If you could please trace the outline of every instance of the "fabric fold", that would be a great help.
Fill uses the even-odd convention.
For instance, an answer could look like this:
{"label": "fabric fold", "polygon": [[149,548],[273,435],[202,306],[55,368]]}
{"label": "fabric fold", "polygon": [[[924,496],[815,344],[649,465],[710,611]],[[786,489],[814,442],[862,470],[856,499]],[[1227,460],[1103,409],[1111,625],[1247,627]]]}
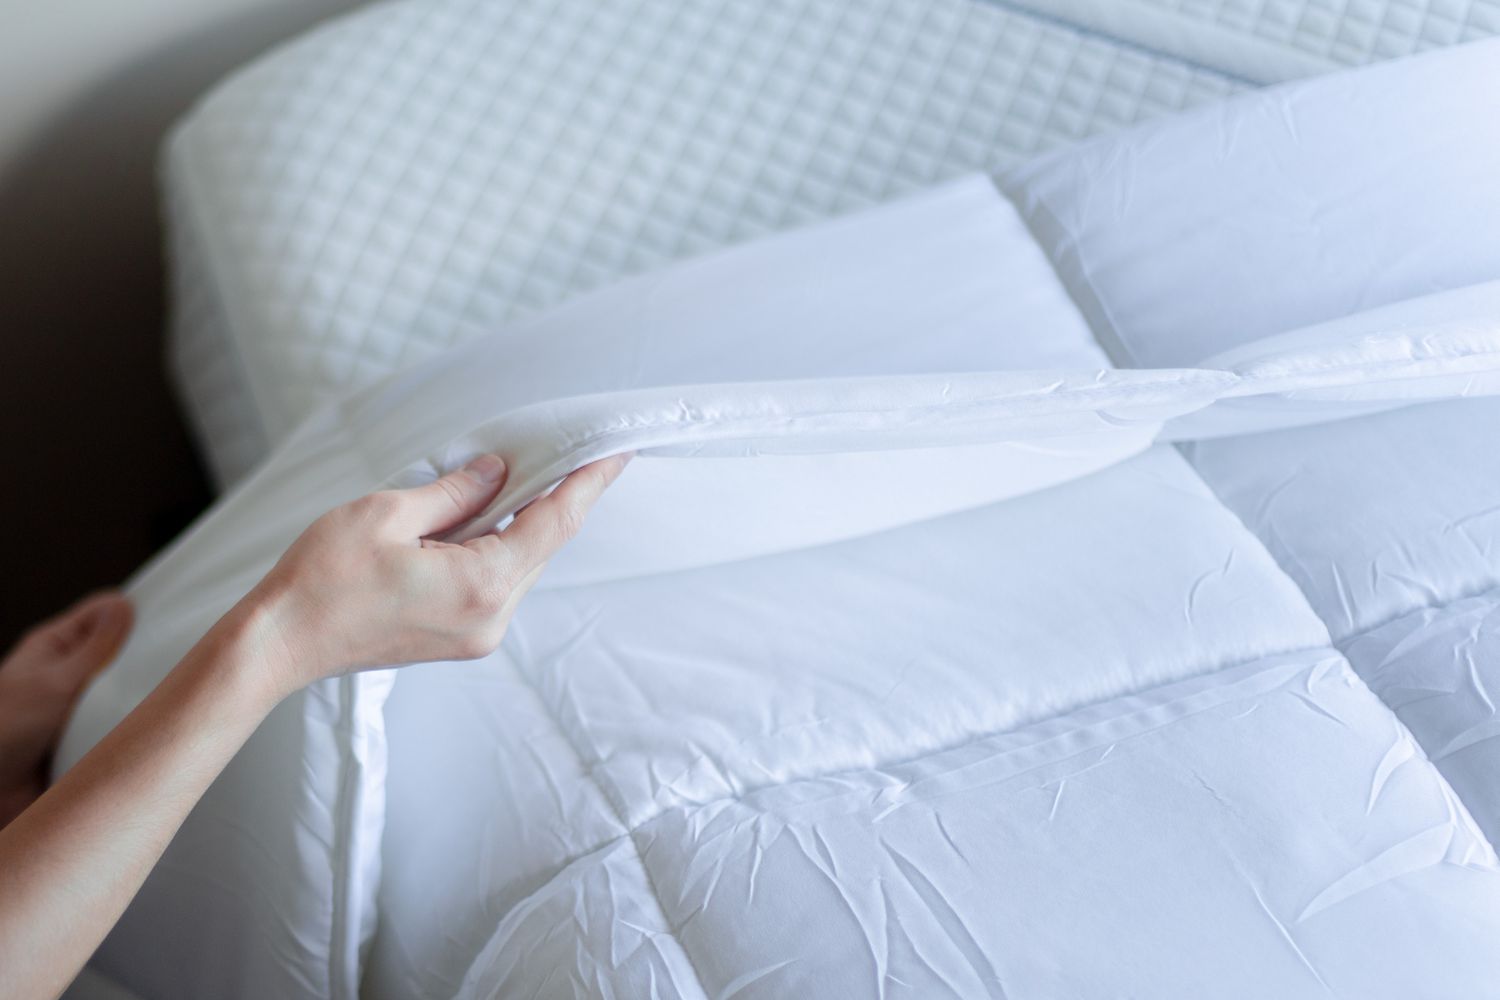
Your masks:
{"label": "fabric fold", "polygon": [[[392,486],[419,485],[484,451],[501,453],[511,468],[506,488],[484,512],[447,535],[449,541],[465,541],[501,527],[512,514],[585,463],[628,451],[646,458],[608,498],[590,524],[588,543],[560,557],[543,586],[563,586],[688,568],[832,542],[1021,495],[1084,475],[1133,456],[1155,441],[1229,436],[1345,418],[1418,402],[1500,393],[1500,281],[1425,296],[1263,339],[1207,359],[1199,368],[991,371],[675,385],[573,396],[518,407],[480,424],[394,476]],[[690,470],[661,460],[716,460]]]}

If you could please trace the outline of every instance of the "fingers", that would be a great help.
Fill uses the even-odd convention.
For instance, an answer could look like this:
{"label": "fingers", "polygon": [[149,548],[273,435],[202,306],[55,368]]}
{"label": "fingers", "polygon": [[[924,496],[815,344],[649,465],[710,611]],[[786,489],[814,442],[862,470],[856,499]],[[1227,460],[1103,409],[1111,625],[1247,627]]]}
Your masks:
{"label": "fingers", "polygon": [[514,566],[527,573],[539,568],[580,530],[586,515],[606,489],[618,476],[632,456],[625,454],[601,460],[579,468],[565,478],[548,495],[538,498],[518,513],[513,521],[498,537],[501,545],[497,547]]}
{"label": "fingers", "polygon": [[121,638],[123,632],[127,632],[132,618],[131,606],[126,598],[117,592],[107,591],[90,595],[78,601],[65,611],[39,624],[29,631],[23,642],[44,647],[51,656],[63,657],[69,656],[101,635]]}
{"label": "fingers", "polygon": [[463,467],[425,486],[394,492],[399,501],[396,511],[396,517],[400,530],[420,537],[442,532],[479,513],[498,494],[504,483],[507,471],[503,460],[493,454],[482,454]]}
{"label": "fingers", "polygon": [[108,665],[128,637],[134,621],[134,610],[129,600],[120,593],[110,592],[98,596],[90,602],[88,626],[76,655],[89,666],[89,677]]}
{"label": "fingers", "polygon": [[128,599],[118,592],[103,592],[84,598],[66,611],[32,629],[5,661],[5,665],[28,664],[48,677],[50,684],[75,692],[111,661],[129,634],[133,621],[133,609]]}

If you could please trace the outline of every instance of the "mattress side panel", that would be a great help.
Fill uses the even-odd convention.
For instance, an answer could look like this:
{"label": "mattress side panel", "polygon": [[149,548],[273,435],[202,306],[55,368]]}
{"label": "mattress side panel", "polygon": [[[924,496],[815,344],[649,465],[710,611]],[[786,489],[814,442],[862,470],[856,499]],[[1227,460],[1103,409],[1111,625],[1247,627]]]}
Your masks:
{"label": "mattress side panel", "polygon": [[173,383],[202,455],[207,459],[216,486],[222,491],[236,483],[267,454],[271,445],[240,356],[218,275],[208,253],[183,173],[192,169],[182,158],[175,143],[165,145],[162,189],[164,193],[171,308],[168,330],[168,361]]}

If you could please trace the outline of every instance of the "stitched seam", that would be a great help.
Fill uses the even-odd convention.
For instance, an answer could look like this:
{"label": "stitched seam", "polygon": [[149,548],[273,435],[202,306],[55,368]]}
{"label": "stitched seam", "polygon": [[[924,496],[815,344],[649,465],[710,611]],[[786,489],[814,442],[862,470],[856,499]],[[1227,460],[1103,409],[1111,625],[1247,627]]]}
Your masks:
{"label": "stitched seam", "polygon": [[1442,611],[1454,604],[1490,595],[1495,595],[1495,603],[1500,604],[1500,581],[1491,580],[1477,587],[1468,589],[1438,600],[1420,602],[1386,616],[1369,625],[1359,627],[1334,639],[1335,646],[1341,650],[1345,645],[1350,644],[1367,635],[1408,617],[1430,610]]}
{"label": "stitched seam", "polygon": [[[1318,364],[1312,363],[1284,373],[1264,374],[1252,371],[1248,374],[1230,369],[1189,369],[1208,371],[1229,371],[1245,382],[1267,382],[1288,381],[1310,376],[1328,376],[1359,372],[1369,372],[1373,378],[1356,380],[1355,385],[1375,384],[1427,377],[1423,370],[1426,366],[1443,365],[1465,361],[1482,361],[1492,365],[1500,356],[1500,349],[1481,349],[1431,357],[1363,362],[1342,361]],[[1342,387],[1347,383],[1339,383],[1333,386],[1292,386],[1290,390]],[[1260,390],[1268,393],[1288,390],[1271,388]],[[1467,369],[1452,374],[1475,374]]]}
{"label": "stitched seam", "polygon": [[[1491,581],[1472,591],[1461,593],[1440,601],[1419,602],[1371,624],[1332,638],[1333,645],[1342,652],[1343,646],[1359,637],[1402,618],[1429,608],[1442,608],[1452,603],[1481,595],[1500,588],[1500,583]],[[1302,596],[1312,611],[1327,628],[1329,623],[1315,608],[1306,591],[1256,531],[1249,528],[1213,487],[1199,473],[1187,452],[1192,442],[1178,442],[1173,445],[1183,457],[1195,476],[1204,484],[1219,504],[1245,531],[1265,548],[1275,564]],[[1109,323],[1109,337],[1125,355],[1114,359],[1132,368],[1135,364],[1122,340],[1105,304],[1083,268],[1080,255],[1077,269],[1077,281],[1097,304],[1103,319]],[[1036,231],[1031,215],[1018,205],[1017,212],[1046,256],[1061,284],[1071,299],[1076,299],[1075,290],[1053,260],[1053,255]],[[1074,238],[1052,212],[1044,196],[1033,194],[1036,210],[1046,215],[1060,234]],[[1115,353],[1088,320],[1090,312],[1075,301],[1097,343],[1109,356]],[[1317,371],[1340,370],[1346,366],[1331,366]],[[1484,357],[1492,356],[1498,352],[1481,352]],[[1067,254],[1069,250],[1061,249],[1060,253]]]}
{"label": "stitched seam", "polygon": [[[1033,242],[1043,255],[1055,278],[1089,331],[1096,345],[1110,362],[1119,368],[1140,369],[1138,363],[1120,335],[1119,328],[1104,299],[1090,280],[1085,267],[1080,243],[1076,235],[1063,224],[1044,195],[1034,191],[1028,196],[1034,210],[1028,211],[1025,204],[1011,193],[1010,173],[997,177],[997,187],[1010,202],[1029,233]],[[1059,239],[1051,246],[1040,230],[1040,223],[1033,215],[1041,216],[1047,227],[1055,231]],[[1069,255],[1075,257],[1076,287],[1061,265]],[[1092,321],[1096,314],[1099,322]],[[1064,241],[1074,244],[1071,248]]]}
{"label": "stitched seam", "polygon": [[[1291,380],[1301,377],[1364,371],[1376,376],[1353,383],[1360,386],[1425,377],[1409,360],[1370,364],[1349,362],[1314,366],[1286,375],[1243,375],[1228,369],[1148,369],[1133,367],[1114,368],[1109,371],[1159,375],[1158,379],[1140,384],[1062,389],[1021,388],[965,401],[915,404],[889,407],[869,406],[811,408],[788,414],[746,414],[715,419],[683,418],[678,412],[636,424],[625,430],[611,428],[586,434],[567,446],[580,450],[614,438],[681,428],[701,428],[724,432],[713,436],[715,440],[738,440],[749,437],[797,436],[809,421],[871,416],[879,418],[941,416],[949,423],[1097,412],[1096,400],[1101,397],[1119,406],[1148,405],[1173,401],[1173,390],[1190,390],[1206,388],[1224,380],[1215,376],[1231,376],[1235,387],[1258,381]],[[1421,363],[1436,364],[1473,359],[1500,362],[1500,350],[1471,352],[1451,357],[1423,359]],[[1214,401],[1281,392],[1345,387],[1345,382],[1332,386],[1296,386],[1264,389],[1251,393],[1217,396]],[[533,406],[546,409],[556,403],[546,403]]]}
{"label": "stitched seam", "polygon": [[[335,804],[335,822],[342,830],[345,849],[334,853],[334,891],[332,897],[331,950],[329,972],[331,994],[335,997],[357,997],[357,983],[362,977],[362,963],[358,955],[358,931],[351,942],[349,924],[351,910],[362,911],[366,901],[352,899],[358,890],[352,873],[354,854],[368,847],[362,843],[362,824],[358,817],[364,810],[362,767],[348,737],[339,739],[340,758]],[[337,679],[338,713],[350,726],[361,713],[360,679],[354,675],[346,675]],[[354,949],[355,983],[350,982],[348,976],[348,952]]]}
{"label": "stitched seam", "polygon": [[[1469,803],[1453,787],[1438,765],[1431,760],[1426,746],[1410,729],[1387,700],[1373,689],[1348,658],[1345,650],[1347,645],[1362,635],[1427,608],[1443,608],[1460,600],[1499,590],[1494,584],[1487,585],[1473,594],[1461,595],[1441,601],[1427,603],[1387,617],[1382,622],[1360,629],[1338,638],[1333,638],[1326,619],[1319,613],[1308,596],[1307,592],[1260,536],[1240,521],[1238,515],[1203,478],[1184,454],[1184,460],[1228,514],[1236,519],[1246,533],[1262,545],[1278,570],[1302,596],[1305,604],[1329,632],[1332,647],[1348,667],[1353,677],[1383,708],[1399,731],[1404,732],[1419,755],[1432,769],[1435,777],[1464,811],[1470,814],[1470,829],[1472,834],[1496,854],[1496,846],[1472,818]],[[1174,445],[1181,453],[1187,443]]]}
{"label": "stitched seam", "polygon": [[[1437,778],[1456,802],[1468,813],[1469,805],[1429,756],[1426,746],[1410,729],[1387,700],[1375,691],[1348,659],[1344,649],[1360,636],[1428,608],[1444,608],[1458,601],[1500,590],[1493,582],[1472,593],[1462,594],[1439,601],[1421,603],[1404,611],[1388,616],[1378,623],[1359,629],[1335,639],[1326,619],[1319,613],[1308,596],[1307,592],[1260,536],[1239,520],[1239,516],[1202,477],[1184,453],[1184,460],[1228,514],[1236,519],[1246,533],[1262,545],[1279,571],[1302,596],[1309,609],[1329,632],[1331,645],[1348,666],[1353,676],[1385,710],[1398,730],[1404,732],[1423,759],[1428,762]],[[1496,846],[1471,818],[1471,832],[1495,854]],[[1174,445],[1182,453],[1188,442]]]}
{"label": "stitched seam", "polygon": [[[962,739],[907,755],[867,764],[833,768],[788,779],[744,786],[736,792],[699,801],[684,801],[676,805],[659,807],[636,823],[630,823],[622,806],[596,776],[593,768],[568,729],[554,713],[539,689],[513,660],[507,662],[543,705],[549,720],[556,726],[592,781],[614,811],[623,831],[559,861],[545,885],[566,867],[624,838],[630,837],[639,857],[640,851],[635,835],[674,808],[699,810],[726,803],[742,802],[750,796],[768,789],[829,780],[842,776],[906,767],[930,758],[959,751],[991,739],[1008,736],[1111,702],[1140,697],[1156,689],[1186,683],[1243,667],[1265,660],[1321,653],[1330,654],[1349,664],[1341,651],[1327,642],[1265,652],[1220,663],[1213,663],[1188,674],[1123,690],[1105,697],[1056,710],[1038,718],[978,732]],[[657,900],[665,918],[666,912],[658,893]]]}
{"label": "stitched seam", "polygon": [[869,764],[838,768],[788,779],[746,786],[734,794],[720,796],[700,802],[684,802],[677,806],[661,807],[630,829],[631,833],[655,821],[672,808],[701,809],[728,802],[740,802],[749,796],[770,788],[787,787],[805,783],[824,781],[846,775],[901,768],[935,757],[962,750],[986,741],[1015,734],[1108,703],[1138,697],[1157,689],[1185,683],[1253,664],[1259,661],[1319,652],[1331,654],[1348,663],[1341,651],[1330,645],[1320,643],[1267,652],[1221,664],[1213,664],[1192,673],[1123,690],[1108,696],[1057,710],[1041,717],[1009,726],[990,729],[959,740],[910,755]]}
{"label": "stitched seam", "polygon": [[[243,332],[239,310],[228,307],[230,298],[222,284],[222,275],[236,273],[231,268],[227,273],[221,265],[226,254],[218,238],[211,238],[209,232],[219,232],[218,227],[204,228],[200,221],[205,217],[204,193],[200,190],[190,134],[187,130],[190,121],[173,132],[161,170],[163,181],[181,194],[176,203],[178,221],[210,263],[202,269],[203,279],[209,286],[219,318],[227,335],[219,346],[234,358],[235,387],[241,398],[248,401],[252,417],[259,460],[270,450],[272,438],[267,427],[264,402],[256,390],[245,355]],[[243,481],[246,469],[241,468],[236,482]],[[168,256],[179,248],[169,242]],[[196,419],[197,407],[188,407]],[[174,347],[181,343],[180,335]]]}
{"label": "stitched seam", "polygon": [[1141,54],[1157,62],[1172,63],[1200,73],[1251,88],[1266,87],[1266,82],[1234,74],[1217,67],[1207,65],[1165,50],[1153,48],[1132,40],[1123,39],[1055,14],[1049,14],[1005,0],[982,0],[990,5],[1010,12],[1016,16],[1031,19],[1093,40]]}

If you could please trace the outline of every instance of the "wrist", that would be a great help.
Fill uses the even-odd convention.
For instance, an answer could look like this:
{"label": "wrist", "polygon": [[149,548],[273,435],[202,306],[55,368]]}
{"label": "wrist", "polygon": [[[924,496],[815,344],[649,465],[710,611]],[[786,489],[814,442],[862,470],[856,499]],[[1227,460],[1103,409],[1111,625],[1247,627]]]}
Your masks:
{"label": "wrist", "polygon": [[246,695],[269,710],[303,686],[296,669],[297,655],[287,630],[284,598],[275,592],[257,588],[235,605],[205,636],[201,644],[209,658],[222,670],[228,673]]}

